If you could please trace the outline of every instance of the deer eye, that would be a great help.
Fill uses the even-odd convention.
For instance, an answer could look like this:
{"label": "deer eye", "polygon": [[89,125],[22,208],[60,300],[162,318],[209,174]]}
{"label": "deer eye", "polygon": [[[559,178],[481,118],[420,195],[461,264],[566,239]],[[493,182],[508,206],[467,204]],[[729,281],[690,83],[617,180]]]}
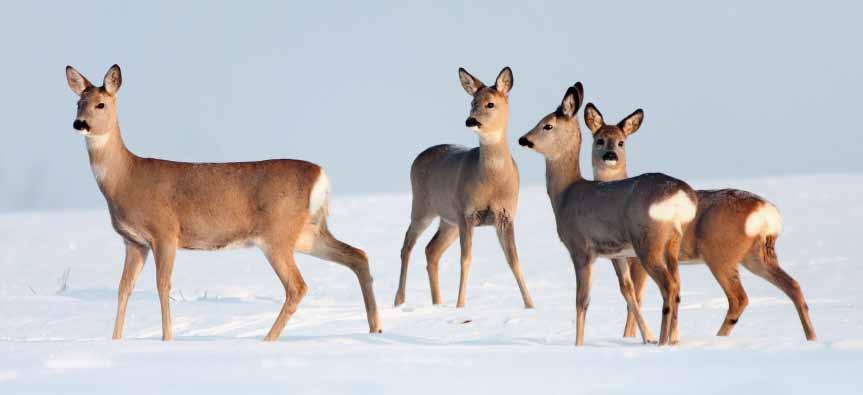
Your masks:
{"label": "deer eye", "polygon": [[621,141],[617,143],[618,147],[622,147],[624,146],[624,142],[622,141]]}
{"label": "deer eye", "polygon": [[105,104],[103,103],[98,103],[96,106],[97,109],[103,109],[105,106]]}
{"label": "deer eye", "polygon": [[490,102],[485,106],[490,109],[495,107],[495,104],[492,102]]}
{"label": "deer eye", "polygon": [[596,145],[598,146],[602,146],[605,143],[603,139],[599,139],[596,141]]}
{"label": "deer eye", "polygon": [[546,124],[543,126],[543,130],[550,130],[554,127],[550,124]]}

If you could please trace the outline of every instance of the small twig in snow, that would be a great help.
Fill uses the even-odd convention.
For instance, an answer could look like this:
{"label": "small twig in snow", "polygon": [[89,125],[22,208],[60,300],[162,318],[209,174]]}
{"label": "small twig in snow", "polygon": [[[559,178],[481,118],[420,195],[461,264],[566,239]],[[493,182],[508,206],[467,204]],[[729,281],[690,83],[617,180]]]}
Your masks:
{"label": "small twig in snow", "polygon": [[71,269],[71,267],[67,267],[63,274],[58,280],[57,282],[59,286],[59,288],[56,292],[57,295],[61,294],[68,290],[68,283],[70,275]]}
{"label": "small twig in snow", "polygon": [[28,287],[33,294],[34,295],[38,295],[34,288],[32,286],[28,285]]}

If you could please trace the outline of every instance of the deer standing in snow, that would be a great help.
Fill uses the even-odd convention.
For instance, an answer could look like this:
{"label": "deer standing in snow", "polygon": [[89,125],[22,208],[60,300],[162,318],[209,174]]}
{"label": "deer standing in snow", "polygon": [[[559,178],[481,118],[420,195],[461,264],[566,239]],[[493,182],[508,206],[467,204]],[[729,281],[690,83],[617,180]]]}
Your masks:
{"label": "deer standing in snow", "polygon": [[[776,207],[761,197],[746,191],[731,189],[717,190],[697,190],[698,205],[695,219],[683,236],[679,258],[682,263],[706,263],[727,296],[728,308],[726,316],[718,332],[717,336],[726,336],[730,334],[748,303],[748,298],[741,284],[738,269],[740,263],[754,274],[765,279],[780,289],[792,300],[798,313],[807,340],[816,340],[816,334],[808,313],[808,308],[799,284],[780,267],[775,248],[776,239],[782,228],[782,219]],[[595,181],[613,181],[627,178],[625,141],[636,131],[625,129],[619,125],[606,125],[601,114],[595,107],[588,107],[585,112],[585,122],[593,134],[592,164]],[[641,303],[647,274],[635,258],[630,258],[633,262],[630,273],[638,304]],[[635,316],[628,312],[624,334],[625,338],[635,336]]]}
{"label": "deer standing in snow", "polygon": [[[540,120],[535,127],[519,139],[519,144],[538,152],[545,157],[547,190],[556,219],[558,235],[570,254],[575,270],[577,282],[576,311],[576,346],[583,346],[585,319],[590,299],[591,267],[597,257],[613,258],[640,257],[650,275],[658,285],[663,297],[662,321],[659,345],[677,342],[677,316],[679,301],[678,251],[682,235],[695,215],[696,205],[695,192],[684,182],[662,174],[654,173],[612,182],[588,181],[581,176],[579,160],[581,133],[576,114],[583,100],[583,89],[580,82],[568,89],[558,109]],[[652,342],[652,336],[638,308],[632,283],[629,279],[628,266],[615,258],[615,270],[619,278],[621,291],[627,303],[627,310],[635,316],[645,342]],[[619,123],[624,130],[633,131],[640,126],[643,114],[640,109]]]}
{"label": "deer standing in snow", "polygon": [[401,251],[401,269],[399,286],[395,299],[396,307],[404,303],[409,257],[417,239],[436,217],[440,218],[438,229],[426,248],[427,266],[433,304],[441,304],[438,275],[438,265],[441,255],[459,237],[461,250],[461,271],[457,307],[464,307],[465,301],[474,226],[491,225],[495,227],[500,244],[518,285],[526,308],[533,308],[533,303],[522,275],[514,237],[514,220],[516,212],[519,186],[519,174],[507,144],[508,96],[513,84],[512,71],[507,66],[499,74],[494,85],[489,87],[463,69],[458,69],[461,86],[473,97],[470,113],[465,124],[478,135],[480,146],[472,149],[456,145],[439,145],[428,148],[415,159],[411,167],[412,203],[411,218]]}
{"label": "deer standing in snow", "polygon": [[326,223],[329,191],[329,181],[322,168],[312,163],[296,160],[271,160],[256,162],[221,163],[186,163],[139,157],[127,150],[120,133],[116,97],[122,81],[120,68],[115,64],[107,71],[102,87],[96,87],[70,65],[66,69],[67,81],[72,91],[78,95],[77,114],[73,127],[85,137],[91,168],[108,205],[113,227],[124,240],[126,247],[125,263],[119,287],[117,313],[113,335],[114,339],[122,339],[127,302],[149,252],[153,251],[156,268],[156,281],[162,316],[162,340],[170,340],[172,336],[169,296],[176,249],[213,250],[232,247],[256,246],[262,250],[284,287],[286,299],[265,341],[276,341],[308,289],[293,258],[296,251],[345,265],[357,275],[362,292],[371,333],[381,332],[366,253],[336,239],[329,231]]}

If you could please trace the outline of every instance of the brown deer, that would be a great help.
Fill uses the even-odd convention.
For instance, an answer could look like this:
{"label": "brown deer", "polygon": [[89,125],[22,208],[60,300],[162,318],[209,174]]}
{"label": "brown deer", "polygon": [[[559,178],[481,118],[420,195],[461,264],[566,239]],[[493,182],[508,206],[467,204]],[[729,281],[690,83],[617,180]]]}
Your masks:
{"label": "brown deer", "polygon": [[469,268],[470,270],[473,228],[477,226],[493,225],[506,258],[518,285],[526,308],[533,308],[533,303],[522,275],[514,237],[514,221],[517,205],[519,182],[518,170],[509,150],[506,133],[509,113],[508,96],[513,84],[512,71],[507,66],[499,74],[494,85],[489,87],[463,69],[458,69],[461,86],[473,97],[470,113],[465,124],[479,136],[479,147],[471,149],[456,145],[437,145],[423,151],[414,161],[411,167],[412,202],[411,219],[401,251],[401,269],[399,286],[395,299],[396,307],[404,303],[409,257],[418,237],[436,217],[440,218],[438,230],[426,247],[427,267],[433,304],[441,304],[438,275],[438,265],[440,257],[456,238],[460,238],[461,256],[461,271],[457,307],[464,307]]}
{"label": "brown deer", "polygon": [[[677,312],[680,300],[679,296],[678,251],[682,235],[695,215],[696,205],[695,192],[684,182],[662,174],[654,173],[612,182],[598,182],[584,179],[580,172],[579,155],[581,143],[581,132],[576,114],[583,100],[583,88],[580,82],[568,89],[558,109],[540,120],[535,127],[519,139],[519,144],[537,151],[545,157],[547,190],[556,219],[558,235],[569,252],[575,268],[577,282],[576,319],[576,346],[583,345],[586,312],[589,304],[592,262],[598,257],[615,258],[640,257],[650,275],[658,285],[663,297],[662,321],[659,345],[677,343]],[[627,309],[635,316],[645,342],[650,342],[652,337],[638,309],[632,284],[629,279],[628,266],[615,259],[615,269],[619,277],[621,291],[627,302]],[[640,110],[621,122],[625,130],[633,131],[640,126],[643,114]]]}
{"label": "brown deer", "polygon": [[[767,280],[785,293],[795,305],[807,340],[816,340],[816,334],[809,318],[808,309],[799,284],[780,267],[774,245],[782,226],[782,219],[776,207],[764,199],[749,192],[731,189],[717,190],[697,190],[698,204],[696,217],[683,238],[679,256],[682,263],[706,263],[727,296],[729,306],[726,316],[717,334],[721,336],[729,335],[749,301],[740,281],[738,267],[740,263],[753,273]],[[624,129],[623,125],[606,125],[599,111],[592,107],[585,111],[585,121],[593,133],[592,163],[595,179],[601,181],[613,181],[627,178],[625,141],[636,131]],[[641,303],[646,277],[646,273],[640,264],[632,264],[630,273],[635,289],[637,303]],[[628,313],[624,333],[625,338],[635,336],[635,315]]]}
{"label": "brown deer", "polygon": [[329,231],[326,223],[329,188],[329,181],[322,168],[312,163],[296,160],[275,160],[233,163],[186,163],[139,157],[127,150],[120,133],[116,100],[122,80],[120,68],[115,64],[107,71],[102,87],[96,87],[70,65],[66,67],[66,76],[71,90],[78,95],[77,114],[73,127],[85,137],[91,167],[109,208],[112,225],[126,244],[125,263],[119,287],[117,312],[113,338],[122,339],[127,302],[148,254],[152,250],[155,258],[157,285],[162,317],[162,340],[171,340],[172,332],[169,299],[172,271],[176,249],[211,250],[233,247],[256,246],[262,250],[285,289],[286,298],[276,321],[264,340],[275,341],[307,291],[307,287],[294,260],[295,251],[332,261],[347,266],[356,274],[363,295],[370,331],[376,333],[381,331],[366,253],[336,239]]}

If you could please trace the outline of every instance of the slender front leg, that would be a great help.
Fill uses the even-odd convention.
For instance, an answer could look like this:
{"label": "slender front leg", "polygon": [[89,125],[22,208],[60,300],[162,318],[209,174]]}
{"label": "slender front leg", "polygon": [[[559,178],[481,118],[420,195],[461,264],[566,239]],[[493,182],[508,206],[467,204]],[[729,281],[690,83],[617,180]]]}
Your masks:
{"label": "slender front leg", "polygon": [[149,251],[147,247],[126,241],[126,253],[124,267],[118,290],[118,300],[117,311],[112,339],[117,340],[122,339],[127,305],[130,295],[133,290]]}
{"label": "slender front leg", "polygon": [[156,243],[153,248],[155,257],[158,297],[159,295],[162,317],[162,340],[167,341],[173,339],[170,308],[170,301],[171,279],[173,267],[177,246],[176,241],[164,241]]}
{"label": "slender front leg", "polygon": [[525,308],[533,308],[534,304],[530,295],[523,277],[515,243],[514,228],[512,221],[508,219],[502,219],[496,226],[497,235],[507,261],[516,280],[522,296]]}
{"label": "slender front leg", "polygon": [[586,314],[590,300],[591,275],[592,263],[592,259],[590,258],[573,254],[572,258],[575,269],[577,284],[576,307],[576,346],[582,346],[584,342],[584,331],[586,318]]}
{"label": "slender front leg", "polygon": [[655,340],[640,311],[639,303],[636,298],[633,284],[630,273],[632,268],[626,259],[613,259],[612,262],[619,281],[619,288],[627,304],[628,316],[632,316],[642,334],[644,344],[655,342]]}
{"label": "slender front leg", "polygon": [[460,261],[461,265],[460,282],[456,308],[463,308],[465,305],[467,281],[470,268],[471,260],[472,237],[474,225],[475,224],[462,220],[459,226],[459,232],[461,252],[461,256]]}
{"label": "slender front leg", "polygon": [[[290,317],[294,314],[300,302],[305,295],[308,289],[296,265],[294,258],[293,251],[289,249],[283,248],[270,247],[271,249],[266,254],[269,262],[276,273],[285,290],[286,297],[283,305],[273,325],[264,340],[267,341],[274,341],[278,339]],[[370,321],[370,326],[373,325]]]}
{"label": "slender front leg", "polygon": [[[636,258],[625,258],[628,264],[630,276],[634,290],[636,305],[640,310],[643,297],[644,290],[648,276],[640,261]],[[634,314],[628,311],[626,321],[623,337],[635,337],[637,321]]]}

